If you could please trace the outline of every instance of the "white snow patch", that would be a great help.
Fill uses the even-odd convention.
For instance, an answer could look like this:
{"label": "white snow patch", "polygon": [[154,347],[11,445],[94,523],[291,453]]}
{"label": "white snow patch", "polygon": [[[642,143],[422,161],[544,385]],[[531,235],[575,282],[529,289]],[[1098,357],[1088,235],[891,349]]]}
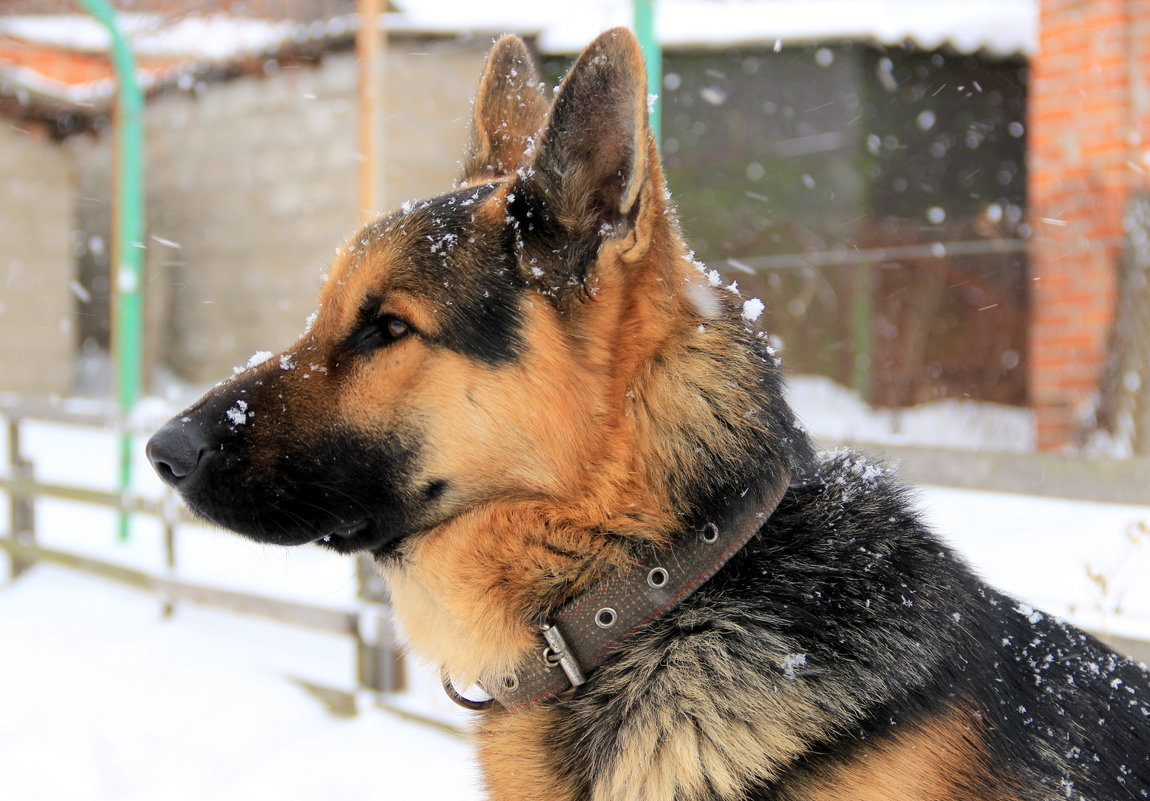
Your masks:
{"label": "white snow patch", "polygon": [[[483,796],[471,746],[434,729],[409,722],[364,703],[355,719],[336,718],[287,678],[290,673],[335,686],[350,673],[354,657],[350,639],[182,605],[171,620],[162,620],[156,597],[63,568],[40,566],[0,592],[0,640],[13,645],[0,660],[0,776],[3,798],[24,801],[197,801],[436,798],[479,801]],[[266,573],[278,559],[255,570]]]}
{"label": "white snow patch", "polygon": [[262,364],[272,357],[273,353],[269,351],[256,351],[249,359],[246,365],[247,369],[251,369]]}
{"label": "white snow patch", "polygon": [[704,319],[713,319],[719,317],[722,312],[722,307],[709,282],[706,287],[692,281],[688,281],[686,285],[686,293],[688,298],[697,314]]}
{"label": "white snow patch", "polygon": [[853,391],[826,377],[807,375],[788,376],[788,397],[798,416],[813,435],[837,441],[855,441],[897,444],[910,444],[968,449],[990,449],[1008,452],[1032,452],[1035,448],[1033,414],[1027,409],[997,404],[955,399],[941,400],[905,409],[879,409],[870,407]]}
{"label": "white snow patch", "polygon": [[[169,19],[159,14],[119,12],[116,19],[138,56],[171,58],[184,57],[211,60],[224,60],[268,51],[296,37],[302,27],[298,23],[239,17],[227,14],[181,15]],[[15,15],[0,18],[0,34],[42,45],[91,52],[104,52],[110,49],[111,39],[107,28],[92,16],[84,14]]]}
{"label": "white snow patch", "polygon": [[[726,48],[742,44],[774,45],[776,52],[785,44],[831,39],[864,39],[901,47],[909,39],[928,51],[947,45],[970,54],[984,48],[996,55],[1034,52],[1037,46],[1038,10],[1037,0],[965,0],[961,2],[924,3],[920,0],[744,0],[718,3],[711,0],[661,0],[655,22],[656,36],[665,47]],[[501,0],[479,4],[469,0],[397,0],[401,13],[388,16],[388,29],[429,32],[506,31],[538,35],[538,47],[545,53],[576,53],[605,28],[631,24],[631,5],[613,0],[587,0],[578,4],[539,3],[535,0]]]}
{"label": "white snow patch", "polygon": [[803,653],[786,654],[779,662],[779,665],[782,669],[786,678],[793,681],[797,678],[796,668],[803,667],[807,665],[807,654]]}
{"label": "white snow patch", "polygon": [[759,298],[752,298],[745,301],[743,308],[742,315],[748,322],[754,323],[759,319],[765,309],[765,304]]}
{"label": "white snow patch", "polygon": [[1042,621],[1044,617],[1044,615],[1029,605],[1024,603],[1019,603],[1016,607],[1016,611],[1023,615],[1031,624],[1036,624]]}
{"label": "white snow patch", "polygon": [[984,579],[1019,599],[1017,611],[1029,618],[1049,613],[1088,629],[1150,641],[1150,584],[1143,579],[1150,574],[1150,536],[1143,527],[1150,523],[1150,507],[1080,501],[938,487],[921,487],[917,491],[918,504],[931,527],[964,554]]}
{"label": "white snow patch", "polygon": [[243,399],[237,399],[234,405],[228,409],[225,413],[230,422],[236,426],[244,425],[248,419],[248,405]]}

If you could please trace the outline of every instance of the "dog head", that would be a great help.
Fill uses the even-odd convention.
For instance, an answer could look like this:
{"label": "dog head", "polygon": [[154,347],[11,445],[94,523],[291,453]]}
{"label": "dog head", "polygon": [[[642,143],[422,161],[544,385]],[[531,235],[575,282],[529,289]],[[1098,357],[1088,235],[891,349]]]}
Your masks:
{"label": "dog head", "polygon": [[523,41],[507,36],[491,52],[475,104],[472,140],[456,190],[403,208],[364,227],[340,249],[323,287],[317,311],[303,336],[289,348],[227,380],[155,433],[147,449],[155,469],[200,516],[259,541],[289,545],[318,541],[340,551],[368,550],[385,557],[403,542],[481,506],[527,502],[600,510],[605,516],[627,507],[633,519],[674,519],[723,488],[761,470],[781,472],[803,447],[781,398],[774,368],[744,317],[743,301],[691,262],[671,212],[647,115],[646,77],[637,43],[630,32],[618,28],[600,35],[580,56],[548,105]]}

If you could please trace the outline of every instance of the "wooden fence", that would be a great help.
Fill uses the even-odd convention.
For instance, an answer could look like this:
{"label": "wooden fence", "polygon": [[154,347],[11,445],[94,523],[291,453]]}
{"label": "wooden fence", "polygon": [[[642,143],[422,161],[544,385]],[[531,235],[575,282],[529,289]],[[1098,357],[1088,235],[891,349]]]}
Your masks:
{"label": "wooden fence", "polygon": [[[10,576],[15,581],[36,562],[49,562],[94,574],[152,592],[160,599],[164,614],[169,616],[177,602],[209,606],[352,638],[356,644],[355,687],[377,693],[404,690],[405,678],[386,590],[367,557],[360,557],[356,564],[356,601],[353,608],[337,608],[267,597],[183,580],[176,576],[176,537],[180,526],[194,522],[172,491],[157,498],[37,481],[32,463],[21,451],[24,422],[31,420],[94,427],[142,436],[149,432],[126,423],[113,414],[28,407],[0,402],[0,417],[5,420],[7,431],[7,476],[0,476],[0,490],[10,498],[7,532],[0,529],[0,548],[10,554]],[[155,516],[162,524],[167,575],[127,566],[45,546],[36,540],[35,498],[55,498],[99,506],[135,515]]]}
{"label": "wooden fence", "polygon": [[[0,414],[7,426],[7,476],[0,476],[0,491],[10,497],[7,532],[0,529],[0,549],[9,552],[11,576],[15,579],[37,562],[49,562],[92,573],[155,593],[167,615],[176,603],[189,603],[208,606],[353,638],[356,646],[355,687],[379,693],[403,690],[405,679],[385,586],[365,556],[356,561],[356,603],[351,610],[290,601],[190,582],[176,577],[176,537],[180,526],[194,522],[172,492],[157,498],[42,482],[35,479],[33,465],[21,452],[22,425],[29,420],[95,427],[141,435],[149,433],[142,428],[126,425],[113,414],[24,407],[0,402]],[[1001,454],[854,442],[857,447],[902,463],[906,477],[924,483],[1131,504],[1150,504],[1150,459],[1106,460],[1055,454]],[[49,547],[37,543],[34,498],[59,498],[157,518],[162,524],[167,576]],[[1110,637],[1111,645],[1150,662],[1150,644]]]}

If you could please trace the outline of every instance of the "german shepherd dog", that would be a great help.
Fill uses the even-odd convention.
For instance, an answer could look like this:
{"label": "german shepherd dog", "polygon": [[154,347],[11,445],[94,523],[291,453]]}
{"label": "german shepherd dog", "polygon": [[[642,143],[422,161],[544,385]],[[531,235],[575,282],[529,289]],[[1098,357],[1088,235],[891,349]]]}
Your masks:
{"label": "german shepherd dog", "polygon": [[[475,716],[478,751],[491,799],[562,801],[887,801],[1150,798],[1150,676],[1091,637],[988,587],[924,525],[889,470],[852,452],[816,456],[783,396],[778,364],[754,322],[756,307],[692,259],[674,217],[648,121],[645,69],[634,36],[620,28],[603,33],[578,58],[549,103],[523,41],[508,36],[493,46],[475,102],[473,137],[457,188],[369,223],[338,252],[310,327],[292,347],[220,385],[154,435],[147,449],[157,471],[201,517],[260,542],[370,552],[389,582],[394,608],[413,649],[463,686],[475,682],[500,700]],[[524,699],[512,692],[529,670],[549,670],[561,680]],[[635,576],[647,577],[613,603],[605,599]],[[579,645],[623,620],[604,645]]]}

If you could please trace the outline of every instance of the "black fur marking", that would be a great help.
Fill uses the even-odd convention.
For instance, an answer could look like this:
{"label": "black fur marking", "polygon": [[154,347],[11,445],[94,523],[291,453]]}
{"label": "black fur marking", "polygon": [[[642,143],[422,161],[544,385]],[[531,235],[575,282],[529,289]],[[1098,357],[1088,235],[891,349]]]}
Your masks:
{"label": "black fur marking", "polygon": [[504,225],[495,228],[475,214],[478,206],[492,193],[495,183],[449,193],[418,204],[385,220],[379,238],[396,240],[401,256],[389,280],[395,288],[407,290],[431,300],[439,319],[438,336],[424,336],[431,342],[492,365],[500,365],[515,360],[523,350],[521,300],[526,284],[518,269],[510,230]]}
{"label": "black fur marking", "polygon": [[602,243],[602,233],[597,229],[582,231],[568,231],[557,221],[539,189],[529,182],[516,185],[509,199],[507,211],[513,231],[516,251],[528,281],[545,296],[552,300],[560,311],[568,312],[587,297],[590,266],[595,262]]}
{"label": "black fur marking", "polygon": [[423,496],[428,501],[434,501],[443,495],[448,486],[448,481],[440,479],[428,483],[423,489]]}
{"label": "black fur marking", "polygon": [[716,357],[714,373],[738,384],[746,407],[755,413],[748,416],[743,410],[726,408],[703,386],[688,388],[710,405],[713,418],[731,434],[727,444],[704,441],[693,431],[685,428],[675,431],[674,435],[693,442],[695,453],[704,454],[704,463],[694,471],[672,470],[668,475],[672,497],[679,509],[687,510],[685,520],[695,524],[721,518],[729,507],[729,499],[741,495],[747,488],[760,482],[763,476],[789,474],[794,482],[810,471],[813,460],[812,446],[784,398],[783,379],[767,352],[767,342],[743,327],[740,306],[723,296],[726,314],[723,318],[709,321],[709,326],[727,326],[733,346],[723,362]]}

